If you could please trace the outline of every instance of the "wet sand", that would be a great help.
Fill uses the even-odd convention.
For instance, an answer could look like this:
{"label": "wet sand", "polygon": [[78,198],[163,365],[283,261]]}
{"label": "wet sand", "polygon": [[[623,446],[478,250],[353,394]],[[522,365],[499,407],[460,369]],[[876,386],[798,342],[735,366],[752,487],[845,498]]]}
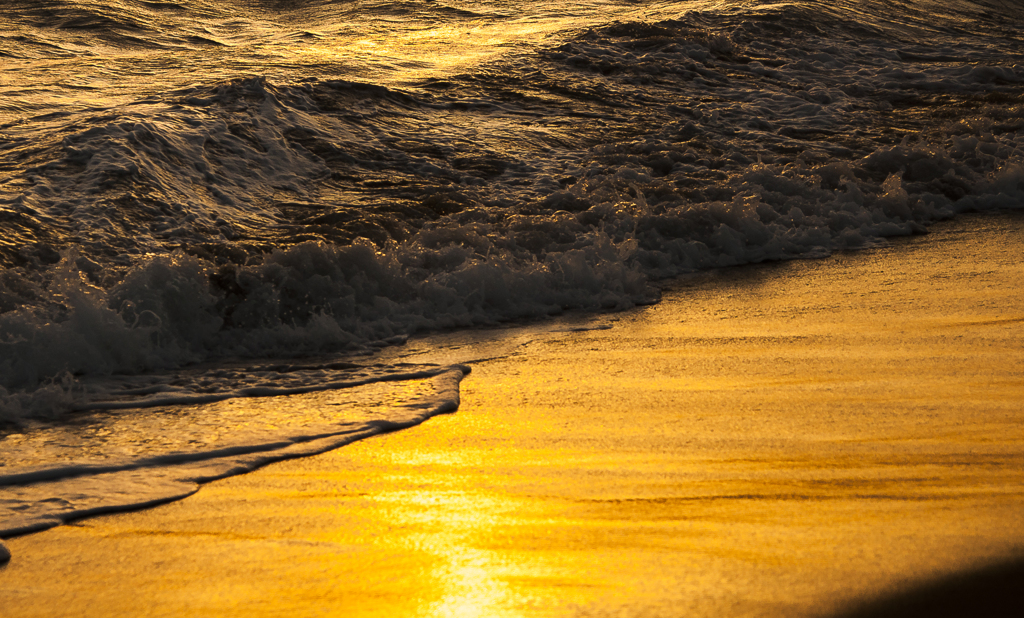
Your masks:
{"label": "wet sand", "polygon": [[813,616],[847,610],[859,602],[1024,554],[1024,216],[1001,215],[958,219],[896,246],[815,260],[724,270],[679,282],[658,305],[591,320],[610,329],[552,333],[547,325],[505,330],[494,344],[487,332],[433,337],[407,346],[410,358],[465,362],[505,349],[496,359],[473,362],[458,413],[314,457],[275,464],[251,474],[213,483],[186,500],[146,511],[101,517],[7,541],[14,558],[0,573],[3,616],[313,616]]}

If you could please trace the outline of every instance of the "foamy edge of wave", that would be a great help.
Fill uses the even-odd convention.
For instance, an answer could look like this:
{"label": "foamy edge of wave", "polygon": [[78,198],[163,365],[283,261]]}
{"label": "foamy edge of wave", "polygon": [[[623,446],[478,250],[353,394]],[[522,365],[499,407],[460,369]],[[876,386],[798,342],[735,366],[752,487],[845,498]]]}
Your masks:
{"label": "foamy edge of wave", "polygon": [[[436,415],[455,412],[460,404],[459,383],[472,370],[466,365],[453,365],[429,377],[436,393],[401,407],[414,412],[411,416],[397,420],[374,420],[361,423],[358,427],[345,427],[336,432],[304,436],[292,436],[275,442],[227,448],[197,453],[182,453],[146,458],[117,465],[95,465],[83,464],[44,468],[0,476],[0,486],[12,487],[27,493],[34,491],[47,498],[41,501],[18,503],[11,492],[2,507],[9,513],[0,520],[0,537],[4,538],[41,531],[75,520],[100,514],[141,509],[181,499],[195,493],[201,484],[245,473],[274,462],[320,454],[368,437],[415,426]],[[96,497],[96,488],[110,487],[108,492]],[[130,501],[115,499],[124,495],[132,496]],[[76,505],[74,500],[84,497],[85,504]],[[0,543],[0,557],[4,549]]]}

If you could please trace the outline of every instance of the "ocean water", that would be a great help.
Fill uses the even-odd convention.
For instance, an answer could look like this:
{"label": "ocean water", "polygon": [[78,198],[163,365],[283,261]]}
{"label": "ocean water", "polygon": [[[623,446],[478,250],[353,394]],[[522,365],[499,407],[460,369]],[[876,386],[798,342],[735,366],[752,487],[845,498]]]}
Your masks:
{"label": "ocean water", "polygon": [[458,406],[458,382],[470,369],[447,355],[398,353],[412,334],[542,319],[569,311],[610,311],[658,301],[658,281],[694,271],[876,246],[962,212],[1024,207],[1024,6],[1013,0],[899,0],[483,2],[280,0],[9,0],[0,10],[0,536],[37,530],[92,513],[174,499],[194,491],[198,483],[412,424]]}

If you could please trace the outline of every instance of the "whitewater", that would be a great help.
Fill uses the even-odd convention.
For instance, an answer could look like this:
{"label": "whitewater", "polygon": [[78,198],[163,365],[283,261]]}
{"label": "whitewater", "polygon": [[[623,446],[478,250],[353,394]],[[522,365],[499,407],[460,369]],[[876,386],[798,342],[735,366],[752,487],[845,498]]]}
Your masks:
{"label": "whitewater", "polygon": [[889,237],[926,233],[929,224],[968,211],[1024,208],[1024,9],[1016,2],[919,0],[619,2],[349,2],[286,0],[79,1],[4,2],[0,23],[0,537],[34,531],[94,513],[157,503],[191,494],[200,483],[411,425],[458,406],[458,382],[470,371],[471,356],[401,353],[412,334],[544,319],[571,311],[602,312],[658,301],[658,281],[710,268],[800,258],[884,244]]}

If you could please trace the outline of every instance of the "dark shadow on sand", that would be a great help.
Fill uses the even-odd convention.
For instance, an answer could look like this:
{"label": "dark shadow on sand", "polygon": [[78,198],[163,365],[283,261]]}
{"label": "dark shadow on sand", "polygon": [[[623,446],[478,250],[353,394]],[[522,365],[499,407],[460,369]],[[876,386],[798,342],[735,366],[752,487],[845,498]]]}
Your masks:
{"label": "dark shadow on sand", "polygon": [[1012,560],[993,564],[974,570],[961,572],[911,586],[906,589],[873,600],[858,602],[833,618],[916,618],[920,617],[937,618],[957,617],[1000,618],[1024,618],[1024,557],[1017,557]]}

